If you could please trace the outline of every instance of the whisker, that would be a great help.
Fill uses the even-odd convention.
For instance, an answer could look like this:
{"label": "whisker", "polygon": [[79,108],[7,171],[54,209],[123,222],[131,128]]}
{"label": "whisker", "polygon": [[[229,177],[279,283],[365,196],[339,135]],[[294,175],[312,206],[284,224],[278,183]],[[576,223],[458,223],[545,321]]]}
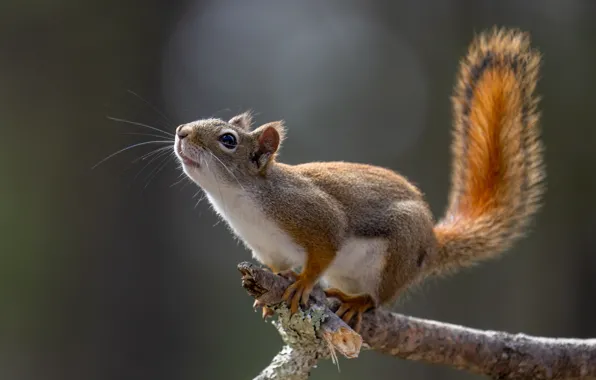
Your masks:
{"label": "whisker", "polygon": [[157,170],[161,168],[166,164],[167,164],[169,160],[169,156],[161,156],[160,159],[161,160],[145,177],[145,184],[142,188],[147,189],[149,185],[155,177],[157,173]]}
{"label": "whisker", "polygon": [[[163,137],[165,136],[156,134],[139,132],[124,132],[121,134],[128,135],[137,135],[154,137],[165,138]],[[172,143],[176,140],[172,139],[171,141]]]}
{"label": "whisker", "polygon": [[132,125],[145,127],[150,129],[167,135],[171,137],[175,137],[174,134],[158,128],[142,123],[119,118],[112,117],[110,116],[106,116],[106,118],[113,121],[125,123]]}
{"label": "whisker", "polygon": [[91,168],[92,170],[94,169],[101,164],[111,158],[123,152],[133,148],[145,145],[151,144],[155,144],[164,143],[171,144],[171,141],[167,140],[155,140],[151,141],[148,141],[135,144],[131,145],[119,150],[114,153],[111,154],[100,161]]}
{"label": "whisker", "polygon": [[190,183],[193,183],[183,170],[182,170],[178,176],[178,181],[177,181],[169,187],[173,187],[181,182],[185,180],[187,180],[187,181],[182,187],[180,190],[181,190],[187,185]]}
{"label": "whisker", "polygon": [[172,158],[174,153],[172,151],[169,156],[168,154],[162,164],[160,164],[157,168],[157,170],[152,171],[152,175],[151,173],[149,174],[150,178],[148,176],[148,180],[144,187],[145,188],[147,188],[150,183],[165,166],[169,163]]}
{"label": "whisker", "polygon": [[197,195],[202,194],[200,198],[198,200],[194,207],[196,209],[202,200],[203,201],[206,197],[206,196],[204,192],[201,191],[203,190],[199,190],[192,198],[195,198]]}
{"label": "whisker", "polygon": [[193,183],[190,179],[186,178],[188,179],[180,189],[181,192],[186,186],[188,186],[188,185]]}
{"label": "whisker", "polygon": [[170,146],[166,146],[154,150],[139,157],[132,161],[134,163],[140,160],[144,160],[153,155],[157,153],[162,152],[166,150],[172,149],[174,148]]}
{"label": "whisker", "polygon": [[167,151],[164,151],[162,150],[149,160],[138,173],[134,176],[133,181],[134,182],[139,175],[153,162],[160,158],[164,156],[164,154],[167,154]]}
{"label": "whisker", "polygon": [[181,178],[176,181],[171,185],[169,186],[172,187],[173,187],[179,184],[184,181],[184,180],[188,178],[185,176]]}
{"label": "whisker", "polygon": [[148,101],[142,97],[140,95],[129,89],[126,91],[135,96],[152,108],[152,109],[166,121],[169,123],[173,124],[173,122],[162,112],[156,107]]}

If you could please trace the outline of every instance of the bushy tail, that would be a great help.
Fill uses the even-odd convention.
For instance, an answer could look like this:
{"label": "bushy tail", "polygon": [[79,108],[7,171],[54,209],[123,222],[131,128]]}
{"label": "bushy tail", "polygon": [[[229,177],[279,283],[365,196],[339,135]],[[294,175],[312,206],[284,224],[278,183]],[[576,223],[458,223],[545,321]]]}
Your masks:
{"label": "bushy tail", "polygon": [[531,49],[529,35],[516,30],[494,29],[475,38],[466,57],[461,63],[460,72],[453,99],[455,125],[452,152],[454,156],[451,192],[446,216],[434,227],[440,250],[430,271],[434,273],[456,269],[500,254],[522,235],[531,216],[537,211],[544,189],[543,182],[544,174],[541,142],[539,140],[539,114],[536,109],[538,100],[533,93],[537,82],[540,60],[539,53]]}

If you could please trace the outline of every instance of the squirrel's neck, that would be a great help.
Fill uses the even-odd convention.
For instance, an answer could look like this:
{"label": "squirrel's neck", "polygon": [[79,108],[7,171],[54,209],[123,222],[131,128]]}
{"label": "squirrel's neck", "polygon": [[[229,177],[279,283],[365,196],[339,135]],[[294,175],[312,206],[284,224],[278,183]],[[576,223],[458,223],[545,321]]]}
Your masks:
{"label": "squirrel's neck", "polygon": [[[280,200],[287,199],[287,191],[295,185],[298,175],[292,171],[291,166],[277,163],[272,163],[267,169],[267,173],[261,176],[247,176],[236,181],[217,181],[213,175],[200,184],[214,209],[232,228],[245,242],[258,235],[277,223],[267,224],[272,222],[277,218],[270,210],[280,204]],[[257,227],[262,232],[257,233],[253,230]]]}
{"label": "squirrel's neck", "polygon": [[231,179],[222,180],[212,173],[207,174],[197,181],[198,185],[206,192],[210,199],[218,199],[224,202],[232,202],[239,198],[249,198],[253,200],[261,199],[266,194],[272,194],[281,191],[284,183],[292,182],[292,178],[296,175],[292,170],[292,165],[275,162],[270,162],[264,175],[237,176]]}

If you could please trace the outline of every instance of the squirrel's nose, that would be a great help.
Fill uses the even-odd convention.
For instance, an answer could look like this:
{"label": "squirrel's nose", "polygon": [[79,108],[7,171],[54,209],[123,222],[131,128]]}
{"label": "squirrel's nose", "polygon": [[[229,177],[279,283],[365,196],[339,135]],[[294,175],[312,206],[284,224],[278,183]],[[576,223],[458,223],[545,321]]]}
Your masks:
{"label": "squirrel's nose", "polygon": [[190,131],[190,127],[189,127],[185,125],[180,125],[176,130],[176,135],[181,139],[183,139],[189,135]]}

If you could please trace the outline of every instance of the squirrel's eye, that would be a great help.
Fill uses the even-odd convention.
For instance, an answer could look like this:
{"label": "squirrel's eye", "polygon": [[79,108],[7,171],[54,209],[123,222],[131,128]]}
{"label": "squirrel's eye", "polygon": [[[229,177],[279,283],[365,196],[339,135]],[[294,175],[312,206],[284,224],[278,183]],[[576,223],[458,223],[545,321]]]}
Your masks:
{"label": "squirrel's eye", "polygon": [[223,146],[229,149],[233,149],[236,147],[237,143],[236,137],[233,134],[229,133],[225,133],[219,137],[219,140]]}

